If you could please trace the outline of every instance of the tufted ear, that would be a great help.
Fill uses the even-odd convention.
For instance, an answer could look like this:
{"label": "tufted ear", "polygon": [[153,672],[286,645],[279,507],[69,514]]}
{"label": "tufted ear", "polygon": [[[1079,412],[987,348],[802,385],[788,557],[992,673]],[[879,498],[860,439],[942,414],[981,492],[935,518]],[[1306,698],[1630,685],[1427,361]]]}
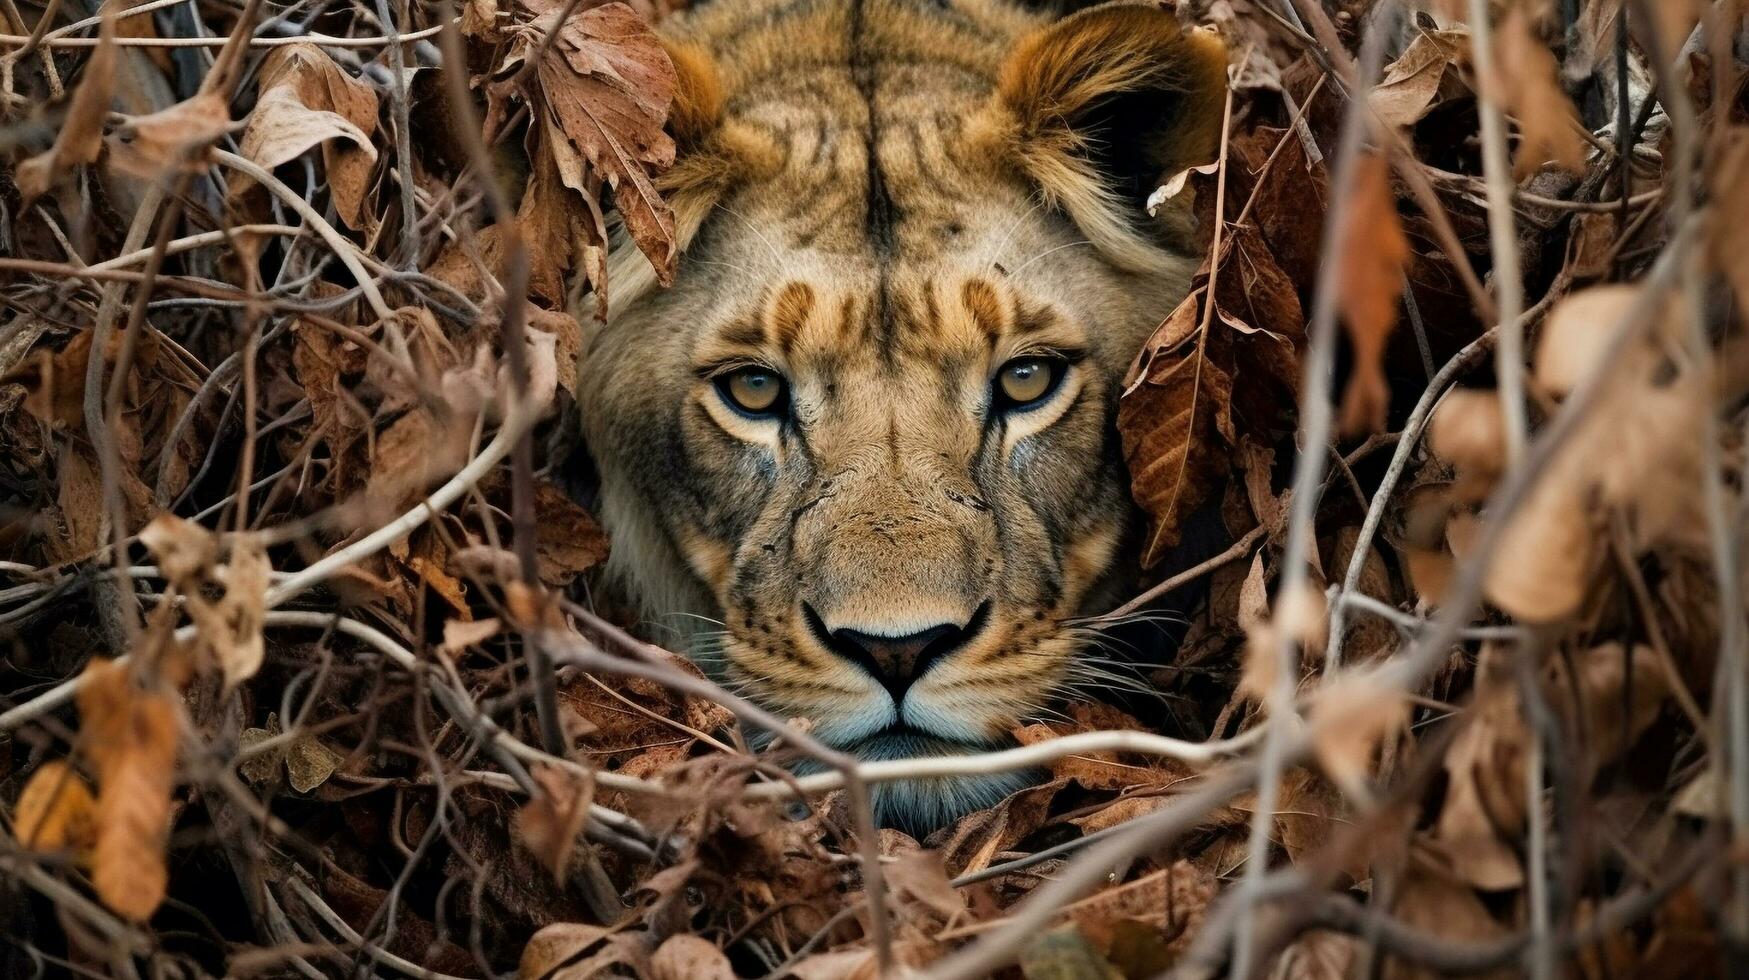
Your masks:
{"label": "tufted ear", "polygon": [[1185,30],[1171,13],[1153,4],[1123,2],[1089,8],[1022,37],[1001,68],[994,98],[982,121],[1002,157],[1036,182],[1047,202],[1064,209],[1092,241],[1120,265],[1138,270],[1159,269],[1167,258],[1142,225],[1146,198],[1166,176],[1212,161],[1217,153],[1226,80],[1226,46],[1209,30]]}

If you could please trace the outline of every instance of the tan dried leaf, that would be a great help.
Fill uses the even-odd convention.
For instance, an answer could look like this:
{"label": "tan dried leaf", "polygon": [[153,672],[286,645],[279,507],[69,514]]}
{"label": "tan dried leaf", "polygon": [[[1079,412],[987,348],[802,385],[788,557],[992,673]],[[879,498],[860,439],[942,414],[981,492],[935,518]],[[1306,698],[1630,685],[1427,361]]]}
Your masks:
{"label": "tan dried leaf", "polygon": [[109,908],[131,921],[142,922],[151,916],[165,896],[168,882],[166,850],[170,825],[170,800],[178,741],[178,702],[158,687],[143,688],[134,683],[125,664],[95,659],[85,672],[76,698],[80,714],[82,739],[98,777],[97,828],[92,857],[92,883],[98,895]]}
{"label": "tan dried leaf", "polygon": [[98,45],[87,60],[55,142],[48,150],[19,162],[13,178],[26,205],[72,172],[74,166],[96,162],[102,149],[102,132],[114,90],[118,53],[115,43],[116,17],[103,17],[101,24]]}
{"label": "tan dried leaf", "polygon": [[[229,562],[218,570],[217,578],[225,588],[223,597],[211,607],[214,618],[205,623],[197,620],[202,629],[204,641],[210,644],[228,686],[252,678],[259,670],[265,657],[265,597],[270,581],[271,568],[262,540],[254,535],[233,536]],[[209,636],[205,632],[210,628],[219,635]]]}
{"label": "tan dried leaf", "polygon": [[206,528],[168,513],[163,513],[154,518],[139,534],[140,540],[155,559],[161,572],[183,594],[196,594],[209,576],[217,559],[218,543],[214,535]]}
{"label": "tan dried leaf", "polygon": [[1551,51],[1535,35],[1529,17],[1522,6],[1513,6],[1495,29],[1497,45],[1495,59],[1498,78],[1483,80],[1483,96],[1509,108],[1521,130],[1514,162],[1515,178],[1522,180],[1550,161],[1575,174],[1584,172],[1587,145],[1581,136],[1582,125],[1575,107],[1558,83],[1558,65]]}
{"label": "tan dried leaf", "polygon": [[1212,357],[1199,328],[1201,304],[1208,294],[1203,290],[1192,293],[1173,311],[1151,340],[1141,374],[1120,399],[1117,422],[1129,471],[1133,498],[1149,517],[1149,528],[1142,556],[1143,567],[1152,567],[1179,541],[1184,520],[1207,500],[1219,477],[1225,472],[1227,459],[1219,450],[1221,422],[1232,397],[1233,375]]}
{"label": "tan dried leaf", "polygon": [[224,96],[214,92],[204,92],[156,113],[132,118],[109,139],[111,167],[121,173],[143,180],[156,180],[167,174],[178,172],[197,173],[206,169],[211,145],[230,130],[233,125]]}
{"label": "tan dried leaf", "polygon": [[473,646],[480,644],[498,635],[503,629],[501,621],[495,617],[470,621],[451,619],[445,621],[441,648],[445,653],[453,655]]}
{"label": "tan dried leaf", "polygon": [[1368,94],[1368,102],[1380,121],[1389,126],[1408,127],[1421,120],[1434,105],[1455,74],[1452,68],[1464,59],[1466,34],[1461,31],[1424,30],[1416,33],[1414,39],[1400,57],[1387,67],[1382,78]]}
{"label": "tan dried leaf", "polygon": [[651,956],[649,980],[735,980],[736,975],[727,957],[712,943],[696,935],[677,934],[664,941]]}
{"label": "tan dried leaf", "polygon": [[1444,396],[1429,425],[1428,444],[1433,453],[1457,467],[1459,478],[1451,490],[1456,500],[1477,502],[1484,499],[1505,467],[1506,432],[1504,415],[1498,392],[1454,389]]}
{"label": "tan dried leaf", "polygon": [[553,874],[555,882],[563,882],[568,871],[571,858],[588,816],[593,796],[593,783],[567,770],[543,765],[530,770],[541,791],[518,811],[513,821],[517,839]]}
{"label": "tan dried leaf", "polygon": [[1360,801],[1369,799],[1368,779],[1376,750],[1383,741],[1398,734],[1407,722],[1409,705],[1401,689],[1381,679],[1372,671],[1349,671],[1320,689],[1312,701],[1308,716],[1315,754],[1326,774],[1353,799]]}
{"label": "tan dried leaf", "polygon": [[916,848],[901,854],[885,871],[888,883],[897,895],[925,906],[947,923],[966,910],[964,894],[952,886],[943,866],[940,853]]}
{"label": "tan dried leaf", "polygon": [[63,761],[54,760],[44,763],[31,775],[19,797],[12,818],[12,830],[19,843],[29,849],[41,852],[70,850],[87,855],[95,842],[97,803],[85,781]]}
{"label": "tan dried leaf", "polygon": [[1484,592],[1489,601],[1521,621],[1540,623],[1556,622],[1575,613],[1587,596],[1589,580],[1600,550],[1600,541],[1579,482],[1569,473],[1550,470],[1509,518],[1484,579]]}
{"label": "tan dried leaf", "polygon": [[1576,291],[1561,298],[1551,310],[1538,339],[1534,360],[1535,378],[1543,389],[1557,396],[1568,395],[1587,378],[1604,367],[1614,328],[1622,323],[1640,293],[1641,286],[1610,283]]}
{"label": "tan dried leaf", "polygon": [[[373,88],[349,76],[319,47],[306,41],[272,50],[261,68],[260,95],[239,143],[241,154],[269,171],[319,146],[322,150],[324,175],[339,217],[348,227],[362,228],[370,174],[378,153],[371,140],[377,126],[378,98]],[[253,181],[240,174],[232,179],[229,192],[235,199],[253,186]]]}
{"label": "tan dried leaf", "polygon": [[625,3],[609,3],[577,12],[562,24],[556,23],[565,4],[538,0],[530,5],[538,14],[521,32],[506,67],[518,66],[556,30],[554,42],[546,45],[537,68],[542,118],[552,138],[545,140],[564,185],[592,200],[593,193],[583,161],[607,179],[626,227],[665,285],[672,281],[677,253],[673,215],[650,179],[674,163],[675,145],[663,128],[677,83],[676,73],[663,46],[645,22]]}
{"label": "tan dried leaf", "polygon": [[1389,403],[1389,387],[1383,369],[1384,350],[1396,323],[1399,300],[1404,287],[1404,270],[1410,258],[1409,246],[1397,211],[1387,157],[1369,154],[1356,160],[1351,193],[1342,217],[1337,240],[1338,282],[1337,300],[1354,350],[1354,364],[1342,399],[1340,428],[1349,435],[1383,430]]}

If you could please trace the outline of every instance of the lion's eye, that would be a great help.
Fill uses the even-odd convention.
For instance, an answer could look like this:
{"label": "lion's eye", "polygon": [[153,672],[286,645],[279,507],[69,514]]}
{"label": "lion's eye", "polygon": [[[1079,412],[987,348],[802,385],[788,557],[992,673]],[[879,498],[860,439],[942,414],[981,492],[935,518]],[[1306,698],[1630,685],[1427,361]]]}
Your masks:
{"label": "lion's eye", "polygon": [[716,384],[721,395],[732,407],[748,415],[759,417],[775,417],[781,415],[786,407],[785,384],[781,375],[774,371],[750,365],[717,377]]}
{"label": "lion's eye", "polygon": [[1004,408],[1021,409],[1030,407],[1043,400],[1054,391],[1063,374],[1065,364],[1058,360],[1041,357],[1023,357],[1010,361],[1001,368],[996,380],[998,399]]}

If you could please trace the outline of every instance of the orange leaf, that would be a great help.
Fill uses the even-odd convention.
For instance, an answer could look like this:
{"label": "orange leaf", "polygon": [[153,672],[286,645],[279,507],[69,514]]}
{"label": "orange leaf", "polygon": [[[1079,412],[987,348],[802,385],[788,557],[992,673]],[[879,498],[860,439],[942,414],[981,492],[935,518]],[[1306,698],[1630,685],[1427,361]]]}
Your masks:
{"label": "orange leaf", "polygon": [[178,706],[171,696],[161,689],[143,689],[130,678],[127,666],[108,660],[96,660],[86,669],[77,699],[82,724],[81,740],[98,774],[97,823],[92,859],[92,881],[97,894],[110,909],[135,922],[147,920],[163,900],[168,882],[166,851],[171,819],[170,803],[178,738]]}
{"label": "orange leaf", "polygon": [[13,829],[20,842],[27,848],[45,852],[67,849],[88,852],[94,840],[96,802],[85,782],[64,761],[46,762],[32,774],[17,802],[13,819]]}
{"label": "orange leaf", "polygon": [[1399,297],[1403,289],[1403,272],[1410,255],[1390,185],[1388,161],[1382,156],[1368,155],[1357,160],[1349,202],[1338,235],[1338,301],[1354,350],[1354,365],[1342,402],[1340,426],[1346,434],[1383,430],[1390,395],[1382,364],[1386,344],[1396,322]]}

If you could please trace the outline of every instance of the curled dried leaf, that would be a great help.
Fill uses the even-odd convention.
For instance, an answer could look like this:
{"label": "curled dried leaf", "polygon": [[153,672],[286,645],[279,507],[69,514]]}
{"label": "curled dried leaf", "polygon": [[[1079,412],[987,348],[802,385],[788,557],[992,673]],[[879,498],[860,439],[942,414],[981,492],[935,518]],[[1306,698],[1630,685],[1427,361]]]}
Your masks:
{"label": "curled dried leaf", "polygon": [[102,149],[102,132],[115,86],[118,53],[115,43],[115,16],[105,16],[101,23],[98,45],[86,62],[60,130],[53,145],[48,150],[20,162],[13,176],[25,204],[46,192],[57,181],[70,174],[75,165],[95,163]]}
{"label": "curled dried leaf", "polygon": [[1404,288],[1404,270],[1411,255],[1391,189],[1389,161],[1383,155],[1367,155],[1357,160],[1347,207],[1342,213],[1337,242],[1339,270],[1338,301],[1354,351],[1354,365],[1342,399],[1340,428],[1348,435],[1381,430],[1385,426],[1390,390],[1382,367],[1386,346],[1397,320],[1399,299]]}
{"label": "curled dried leaf", "polygon": [[178,742],[178,703],[159,686],[141,687],[129,676],[127,665],[98,659],[87,668],[77,696],[83,740],[98,776],[96,831],[92,857],[92,883],[98,895],[109,908],[133,922],[146,921],[163,900],[168,884],[166,853],[171,814],[171,793]]}
{"label": "curled dried leaf", "polygon": [[96,836],[96,800],[84,780],[63,761],[53,760],[43,764],[32,774],[19,797],[12,818],[13,831],[20,844],[31,850],[46,852],[68,849],[88,855]]}
{"label": "curled dried leaf", "polygon": [[1326,774],[1353,799],[1364,800],[1370,797],[1367,784],[1375,752],[1383,741],[1401,731],[1408,718],[1408,703],[1401,688],[1384,681],[1373,671],[1350,671],[1319,690],[1313,699],[1308,716],[1315,753]]}

